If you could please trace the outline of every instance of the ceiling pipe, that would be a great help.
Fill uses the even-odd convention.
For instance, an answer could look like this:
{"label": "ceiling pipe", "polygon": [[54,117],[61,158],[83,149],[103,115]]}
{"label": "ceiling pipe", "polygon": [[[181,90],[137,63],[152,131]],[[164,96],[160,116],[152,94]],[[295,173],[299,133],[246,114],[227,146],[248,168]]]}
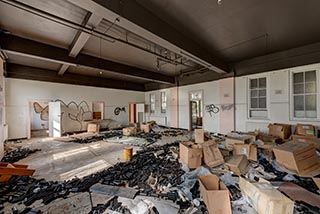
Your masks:
{"label": "ceiling pipe", "polygon": [[[25,4],[14,0],[0,0],[2,2],[9,5],[22,10],[33,14],[54,22],[65,26],[70,28],[84,32],[109,42],[120,42],[128,45],[138,49],[149,53],[166,60],[172,60],[162,55],[130,42],[98,31],[93,28],[90,28],[77,23],[44,11]],[[198,65],[200,63],[194,62]],[[195,60],[190,60],[193,61]]]}

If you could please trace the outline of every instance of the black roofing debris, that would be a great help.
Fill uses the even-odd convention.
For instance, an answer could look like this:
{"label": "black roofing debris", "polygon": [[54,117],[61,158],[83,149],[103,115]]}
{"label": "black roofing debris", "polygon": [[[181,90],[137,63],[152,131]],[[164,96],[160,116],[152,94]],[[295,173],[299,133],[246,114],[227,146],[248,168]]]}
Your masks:
{"label": "black roofing debris", "polygon": [[32,154],[38,151],[42,151],[39,149],[35,149],[23,148],[19,148],[14,150],[6,152],[5,152],[4,156],[1,160],[1,162],[15,163],[16,162],[20,160],[25,158],[31,154]]}
{"label": "black roofing debris", "polygon": [[[138,191],[139,197],[152,197],[161,200],[168,200],[177,205],[182,210],[186,210],[192,208],[197,208],[193,213],[208,213],[206,206],[201,198],[199,180],[188,186],[191,194],[191,199],[187,197],[181,191],[184,186],[186,172],[177,158],[176,153],[179,149],[180,140],[173,143],[160,146],[143,146],[128,162],[120,162],[109,168],[99,172],[80,178],[74,178],[70,180],[61,182],[57,181],[47,181],[43,179],[38,179],[27,176],[13,177],[6,183],[0,183],[0,212],[4,208],[3,203],[8,202],[13,204],[18,203],[23,203],[26,207],[22,212],[17,210],[12,210],[12,213],[41,213],[41,210],[32,210],[30,207],[34,202],[39,200],[44,204],[48,204],[59,198],[67,198],[70,193],[89,192],[91,187],[97,183],[116,187],[133,188]],[[283,171],[275,165],[263,155],[259,154],[258,157],[257,167],[263,168],[263,171],[272,175],[268,180],[275,183],[285,181],[289,177],[291,182],[295,183],[308,190],[319,195],[319,189],[311,178],[305,178]],[[119,197],[115,195],[104,204],[99,204],[92,207],[90,214],[99,214],[109,210],[121,213],[130,214],[130,210],[119,201]],[[181,130],[169,130],[165,132],[138,133],[136,137],[144,138],[151,144],[155,142],[165,134],[176,136],[181,135]],[[108,132],[91,138],[83,139],[76,139],[75,143],[89,143],[113,137],[122,137],[122,131],[117,131]],[[5,156],[7,162],[14,161],[40,150],[18,149]],[[301,214],[312,213],[319,213],[317,208],[303,202],[299,201],[295,203],[295,213]],[[229,190],[232,203],[242,198],[242,194],[238,183],[231,182],[225,185]],[[156,214],[160,212],[154,207],[150,212]],[[230,180],[239,178],[235,175],[231,175]],[[245,212],[242,207],[237,207],[239,212]],[[220,177],[227,174],[220,171]],[[196,171],[191,170],[192,173]]]}

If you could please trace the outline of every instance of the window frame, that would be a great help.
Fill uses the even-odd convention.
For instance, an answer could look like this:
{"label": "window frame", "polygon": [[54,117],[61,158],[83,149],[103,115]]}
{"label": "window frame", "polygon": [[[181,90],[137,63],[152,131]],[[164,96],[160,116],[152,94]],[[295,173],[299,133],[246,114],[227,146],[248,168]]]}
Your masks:
{"label": "window frame", "polygon": [[[160,105],[161,111],[161,113],[164,114],[166,113],[167,107],[167,96],[165,91],[161,91],[160,94],[160,103],[161,107]],[[165,108],[163,108],[163,104],[165,104]],[[163,98],[163,93],[164,95],[164,101]]]}
{"label": "window frame", "polygon": [[[320,117],[320,99],[319,101],[320,96],[319,89],[320,89],[319,85],[320,77],[319,79],[320,74],[320,70],[319,66],[309,65],[310,66],[298,67],[290,70],[289,75],[289,92],[290,96],[289,97],[290,101],[289,104],[289,108],[290,120],[295,121],[318,121]],[[294,88],[293,77],[295,73],[307,72],[309,71],[315,71],[316,73],[316,117],[312,118],[304,117],[295,117],[294,110]],[[305,91],[302,95],[306,95]]]}
{"label": "window frame", "polygon": [[[270,99],[269,95],[270,85],[270,80],[269,75],[263,74],[261,75],[256,75],[247,78],[247,101],[248,99],[247,106],[248,104],[247,109],[248,119],[257,120],[269,120],[270,118]],[[266,89],[266,96],[265,94],[266,100],[266,108],[264,109],[255,108],[251,108],[251,91],[250,84],[251,80],[255,79],[259,79],[261,78],[265,78],[266,80],[266,86],[265,91]],[[261,111],[265,110],[266,112],[266,116],[251,116],[251,112],[255,110],[257,111],[261,110]],[[259,98],[258,101],[259,103]]]}
{"label": "window frame", "polygon": [[[150,101],[150,113],[155,113],[156,107],[156,97],[155,93],[150,93],[149,97]],[[154,97],[154,99],[151,98]],[[153,108],[154,105],[154,110]]]}

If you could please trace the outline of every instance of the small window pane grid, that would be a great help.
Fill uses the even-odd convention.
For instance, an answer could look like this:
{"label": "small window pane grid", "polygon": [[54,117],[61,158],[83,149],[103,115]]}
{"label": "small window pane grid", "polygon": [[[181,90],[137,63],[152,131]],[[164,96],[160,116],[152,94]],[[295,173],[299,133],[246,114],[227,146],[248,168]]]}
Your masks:
{"label": "small window pane grid", "polygon": [[166,93],[165,92],[161,92],[161,113],[166,113],[167,103]]}
{"label": "small window pane grid", "polygon": [[250,79],[249,85],[250,97],[250,106],[249,111],[250,117],[255,117],[266,118],[267,116],[267,80],[265,76],[264,78],[262,78]]}
{"label": "small window pane grid", "polygon": [[155,113],[155,94],[153,93],[151,94],[150,95],[150,113]]}
{"label": "small window pane grid", "polygon": [[317,118],[317,89],[316,76],[316,72],[317,71],[314,70],[310,71],[296,73],[293,73],[293,106],[294,110],[293,114],[295,118]]}

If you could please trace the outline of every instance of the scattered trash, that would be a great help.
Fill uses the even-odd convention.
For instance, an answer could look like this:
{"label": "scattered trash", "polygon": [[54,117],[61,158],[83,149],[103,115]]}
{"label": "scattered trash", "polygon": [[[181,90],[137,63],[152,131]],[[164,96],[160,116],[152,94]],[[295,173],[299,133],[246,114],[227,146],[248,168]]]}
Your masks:
{"label": "scattered trash", "polygon": [[32,154],[38,151],[42,151],[39,149],[35,149],[23,148],[19,148],[14,150],[6,152],[5,152],[4,156],[1,160],[1,162],[14,163],[20,160],[25,158],[31,154]]}

